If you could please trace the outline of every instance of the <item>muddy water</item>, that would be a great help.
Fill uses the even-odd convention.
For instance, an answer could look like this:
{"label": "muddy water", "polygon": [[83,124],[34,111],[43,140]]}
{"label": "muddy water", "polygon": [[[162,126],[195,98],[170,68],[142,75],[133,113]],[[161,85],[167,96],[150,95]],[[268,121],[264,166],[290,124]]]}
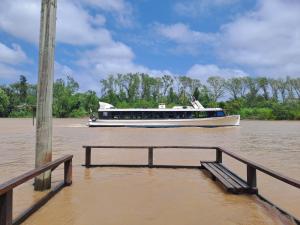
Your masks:
{"label": "muddy water", "polygon": [[[74,154],[73,186],[64,189],[57,195],[44,207],[26,221],[25,224],[74,224],[78,225],[109,224],[209,224],[286,224],[287,221],[270,208],[254,197],[230,195],[226,194],[200,171],[194,170],[148,169],[102,168],[84,169],[81,165],[84,160],[84,153],[81,146],[85,144],[120,145],[220,145],[291,177],[300,179],[300,122],[285,122],[242,121],[241,127],[233,127],[208,129],[200,128],[163,128],[155,129],[133,128],[88,128],[84,126],[86,119],[54,119],[53,148],[53,158],[68,154]],[[0,183],[32,168],[34,164],[34,128],[30,119],[0,119]],[[291,187],[266,176],[258,174],[258,186],[261,194],[299,218],[300,214],[300,190]],[[176,150],[166,149],[155,152],[154,163],[199,165],[199,160],[214,159],[214,152],[204,150],[200,152],[195,150]],[[94,150],[92,159],[93,163],[142,163],[147,161],[147,151],[142,150]],[[21,186],[14,191],[14,215],[16,215],[44,194],[32,192],[32,181]],[[245,166],[225,157],[224,162],[237,173],[245,177]],[[63,171],[59,167],[53,174],[53,185],[62,180]]]}

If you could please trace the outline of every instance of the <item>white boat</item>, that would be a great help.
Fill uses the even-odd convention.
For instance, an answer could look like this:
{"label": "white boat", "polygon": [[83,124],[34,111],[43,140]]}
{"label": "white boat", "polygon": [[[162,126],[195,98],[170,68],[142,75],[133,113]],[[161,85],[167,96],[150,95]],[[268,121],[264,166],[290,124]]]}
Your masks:
{"label": "white boat", "polygon": [[99,102],[98,117],[93,116],[89,119],[88,126],[91,127],[125,127],[123,126],[132,127],[212,127],[235,126],[240,126],[240,115],[225,115],[223,108],[204,108],[198,100],[191,101],[192,106],[184,107],[180,106],[176,106],[172,108],[166,108],[164,104],[159,104],[159,108],[145,109],[137,108],[125,109],[119,109],[110,104],[103,102]]}

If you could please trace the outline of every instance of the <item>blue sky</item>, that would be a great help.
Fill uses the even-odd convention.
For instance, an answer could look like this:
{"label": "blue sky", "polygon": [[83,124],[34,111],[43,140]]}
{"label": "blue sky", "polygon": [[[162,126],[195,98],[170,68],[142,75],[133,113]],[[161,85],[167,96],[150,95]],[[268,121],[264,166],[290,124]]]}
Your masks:
{"label": "blue sky", "polygon": [[[294,0],[145,0],[58,0],[56,49],[55,62],[55,78],[63,78],[70,74],[80,83],[82,90],[92,89],[99,90],[99,80],[110,74],[133,72],[144,72],[156,76],[164,74],[171,74],[175,76],[186,75],[199,79],[204,82],[208,76],[217,75],[227,78],[234,76],[254,76],[265,75],[271,77],[300,76],[300,1]],[[17,80],[20,74],[25,74],[30,82],[37,82],[40,0],[1,0],[0,9],[0,84],[10,83]]]}

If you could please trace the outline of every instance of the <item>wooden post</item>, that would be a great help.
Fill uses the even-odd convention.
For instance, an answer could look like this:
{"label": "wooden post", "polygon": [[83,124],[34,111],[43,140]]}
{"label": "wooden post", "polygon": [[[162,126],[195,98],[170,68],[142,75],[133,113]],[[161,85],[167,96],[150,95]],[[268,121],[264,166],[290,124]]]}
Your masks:
{"label": "wooden post", "polygon": [[[36,128],[36,147],[35,164],[36,168],[52,160],[52,109],[53,87],[54,54],[55,42],[56,20],[56,16],[57,0],[42,0],[41,9],[40,34],[39,53],[39,72],[37,94]],[[35,190],[42,191],[51,188],[51,171],[48,171],[36,177],[34,185]]]}
{"label": "wooden post", "polygon": [[70,185],[72,184],[72,158],[71,160],[64,162],[64,181],[65,185],[69,186]]}
{"label": "wooden post", "polygon": [[247,165],[247,183],[251,188],[255,188],[257,187],[256,174],[256,169],[249,165]]}
{"label": "wooden post", "polygon": [[85,166],[88,167],[90,166],[91,162],[91,147],[86,147],[85,160]]}
{"label": "wooden post", "polygon": [[221,163],[222,163],[222,151],[221,150],[217,148],[216,151],[216,162]]}
{"label": "wooden post", "polygon": [[4,194],[0,196],[0,225],[12,225],[12,213],[13,195],[13,190],[10,190]]}
{"label": "wooden post", "polygon": [[148,150],[148,166],[151,167],[153,166],[153,147],[149,147]]}
{"label": "wooden post", "polygon": [[34,116],[35,118],[34,113],[35,113],[34,106],[32,106],[32,123],[34,127]]}

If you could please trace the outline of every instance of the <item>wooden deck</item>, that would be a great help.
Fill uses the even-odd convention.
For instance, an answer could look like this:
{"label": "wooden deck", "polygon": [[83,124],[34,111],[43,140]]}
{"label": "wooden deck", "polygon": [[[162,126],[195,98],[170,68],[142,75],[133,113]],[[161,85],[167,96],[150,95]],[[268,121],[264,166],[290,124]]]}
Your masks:
{"label": "wooden deck", "polygon": [[[276,205],[272,203],[258,193],[256,172],[257,170],[276,179],[296,188],[300,189],[300,181],[288,177],[242,157],[232,152],[219,147],[195,146],[92,146],[88,145],[82,147],[85,148],[85,162],[84,166],[87,168],[96,167],[123,167],[146,168],[162,168],[185,169],[200,169],[208,173],[212,178],[220,183],[229,193],[240,194],[255,194],[261,199],[275,208],[281,213],[292,219],[295,223],[300,225],[300,221]],[[5,183],[0,185],[0,225],[5,225],[20,224],[41,207],[60,190],[66,186],[71,185],[72,181],[72,155],[68,155],[66,156],[48,163],[41,167],[28,172]],[[13,220],[12,215],[13,189],[23,183],[33,178],[46,171],[53,170],[61,164],[64,164],[64,180],[52,191],[19,216]],[[213,150],[216,152],[215,161],[200,161],[200,164],[194,165],[163,165],[155,164],[155,159],[154,154],[156,149],[176,149],[185,150],[192,149],[201,151],[206,150]],[[136,165],[132,164],[92,164],[92,149],[144,149],[148,150],[148,163]],[[245,180],[237,175],[232,171],[225,167],[224,163],[222,163],[222,155],[223,153],[240,162],[247,166],[247,176]]]}
{"label": "wooden deck", "polygon": [[[272,207],[276,209],[281,213],[294,221],[296,225],[300,225],[300,220],[287,212],[258,193],[259,191],[257,187],[257,171],[274,178],[296,188],[300,189],[300,181],[286,176],[276,171],[274,171],[264,166],[240,156],[233,152],[218,146],[154,146],[113,146],[91,145],[84,145],[85,153],[85,164],[83,164],[86,168],[97,167],[118,167],[153,168],[169,168],[178,169],[182,168],[189,169],[201,169],[205,171],[223,187],[228,193],[239,194],[254,194]],[[192,149],[201,151],[206,150],[211,150],[215,151],[215,161],[201,162],[197,165],[161,165],[155,164],[154,152],[158,149],[176,149],[185,150]],[[148,150],[148,164],[137,165],[131,164],[96,164],[92,163],[92,149],[96,150],[107,149],[115,150],[118,149],[144,149]],[[232,171],[225,167],[225,166],[222,162],[222,157],[224,154],[246,165],[247,175],[245,180],[237,175]]]}

